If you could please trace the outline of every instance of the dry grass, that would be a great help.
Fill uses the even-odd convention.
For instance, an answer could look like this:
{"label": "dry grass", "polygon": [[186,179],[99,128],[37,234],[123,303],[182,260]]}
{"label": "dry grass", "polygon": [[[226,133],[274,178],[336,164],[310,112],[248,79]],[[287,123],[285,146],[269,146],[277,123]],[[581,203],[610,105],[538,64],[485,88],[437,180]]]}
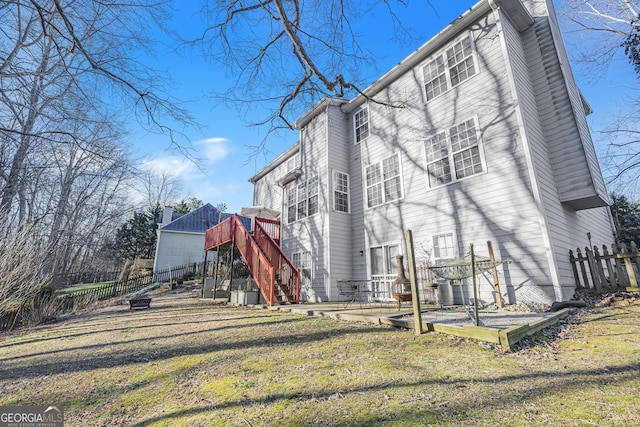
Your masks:
{"label": "dry grass", "polygon": [[362,426],[488,425],[603,426],[640,425],[640,305],[610,306],[588,310],[561,327],[536,337],[518,351],[507,353],[469,341],[438,334],[415,336],[411,332],[382,327],[278,313],[260,309],[237,308],[203,303],[184,294],[154,297],[151,310],[130,312],[127,305],[114,305],[24,332],[0,336],[0,405],[33,404],[57,404],[65,407],[66,426]]}

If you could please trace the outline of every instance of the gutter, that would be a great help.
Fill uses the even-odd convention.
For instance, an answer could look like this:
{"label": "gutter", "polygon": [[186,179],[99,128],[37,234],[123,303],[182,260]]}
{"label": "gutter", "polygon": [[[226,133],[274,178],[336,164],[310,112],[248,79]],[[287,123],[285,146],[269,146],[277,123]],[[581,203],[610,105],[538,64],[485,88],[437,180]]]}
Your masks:
{"label": "gutter", "polygon": [[299,151],[300,142],[298,141],[291,146],[264,167],[248,180],[250,183],[255,184],[259,180],[270,172],[278,166],[286,161],[292,155]]}
{"label": "gutter", "polygon": [[521,0],[482,0],[473,6],[402,61],[364,90],[362,94],[358,95],[342,107],[343,112],[348,113],[379,93],[390,84],[395,81],[402,75],[413,68],[446,44],[471,24],[492,11],[492,7],[496,4],[502,8],[519,31],[533,24],[533,19]]}

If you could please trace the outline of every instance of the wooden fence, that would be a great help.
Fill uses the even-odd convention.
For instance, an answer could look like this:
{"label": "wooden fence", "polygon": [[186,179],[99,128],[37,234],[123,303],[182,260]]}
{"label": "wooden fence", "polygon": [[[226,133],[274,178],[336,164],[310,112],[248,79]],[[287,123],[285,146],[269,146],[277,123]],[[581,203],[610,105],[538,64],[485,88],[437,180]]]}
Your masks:
{"label": "wooden fence", "polygon": [[[82,297],[86,297],[90,296],[96,300],[104,300],[136,292],[156,282],[163,282],[176,281],[188,276],[194,276],[202,274],[204,266],[202,262],[198,263],[191,263],[173,267],[162,271],[134,276],[127,279],[91,288],[81,290],[60,296],[60,309],[64,312],[72,309],[75,301]],[[0,330],[4,330],[9,328],[15,323],[18,313],[14,311],[10,311],[0,317]]]}
{"label": "wooden fence", "polygon": [[640,267],[640,252],[635,242],[631,242],[629,246],[622,244],[617,247],[613,245],[609,248],[604,244],[600,250],[596,245],[592,248],[584,247],[584,254],[579,247],[575,253],[571,250],[569,254],[577,289],[578,290],[600,293],[614,292],[624,290],[636,292],[640,291],[638,286]]}

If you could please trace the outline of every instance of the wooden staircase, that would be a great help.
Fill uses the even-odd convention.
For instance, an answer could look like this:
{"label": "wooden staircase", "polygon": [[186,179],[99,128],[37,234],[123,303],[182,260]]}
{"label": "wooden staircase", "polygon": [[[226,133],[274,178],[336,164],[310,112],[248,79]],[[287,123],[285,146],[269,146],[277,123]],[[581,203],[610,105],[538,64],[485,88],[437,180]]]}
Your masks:
{"label": "wooden staircase", "polygon": [[255,217],[253,236],[245,227],[236,214],[230,217],[205,232],[205,251],[213,250],[225,244],[231,243],[235,244],[246,263],[267,304],[271,306],[278,304],[289,304],[300,303],[300,273],[280,248],[280,221]]}

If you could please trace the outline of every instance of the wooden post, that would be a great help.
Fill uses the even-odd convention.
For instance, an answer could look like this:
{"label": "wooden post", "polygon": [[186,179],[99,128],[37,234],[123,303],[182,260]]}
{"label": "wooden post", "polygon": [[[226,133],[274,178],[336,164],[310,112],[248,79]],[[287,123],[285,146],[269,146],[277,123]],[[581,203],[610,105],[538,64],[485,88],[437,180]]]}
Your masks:
{"label": "wooden post", "polygon": [[205,254],[204,261],[202,269],[202,297],[204,297],[204,286],[206,277],[207,269],[207,263],[208,251],[205,250]]}
{"label": "wooden post", "polygon": [[423,333],[421,313],[417,280],[417,276],[414,252],[412,232],[411,230],[407,230],[405,234],[408,256],[408,265],[410,277],[412,297],[414,320],[414,332],[417,336]]}
{"label": "wooden post", "polygon": [[213,293],[213,298],[215,301],[216,297],[217,286],[218,274],[218,269],[220,261],[220,245],[218,245],[216,249],[216,262],[214,270],[214,274]]}
{"label": "wooden post", "polygon": [[234,241],[231,242],[230,259],[230,271],[229,278],[230,276],[229,283],[229,289],[227,302],[231,302],[231,294],[233,279],[233,272],[234,252]]}
{"label": "wooden post", "polygon": [[616,256],[622,258],[625,266],[628,278],[629,286],[637,289],[638,285],[635,275],[632,264],[631,259],[632,254],[628,251],[624,243],[621,246],[621,253]]}
{"label": "wooden post", "polygon": [[[496,297],[496,303],[499,309],[505,306],[504,305],[500,289],[499,282],[497,267],[494,265],[492,268],[492,272],[494,284],[494,290]],[[495,261],[495,259],[491,241],[487,241],[488,252],[490,260],[493,264]]]}
{"label": "wooden post", "polygon": [[623,265],[623,260],[619,256],[622,251],[622,247],[618,248],[615,244],[612,244],[612,254],[613,254],[616,267],[617,277],[617,284],[618,288],[625,288],[629,283],[625,275],[625,269]]}
{"label": "wooden post", "polygon": [[470,244],[470,250],[469,248],[471,260],[472,278],[474,297],[474,302],[475,322],[475,326],[479,326],[478,307],[478,300],[477,285],[475,259],[473,244]]}

